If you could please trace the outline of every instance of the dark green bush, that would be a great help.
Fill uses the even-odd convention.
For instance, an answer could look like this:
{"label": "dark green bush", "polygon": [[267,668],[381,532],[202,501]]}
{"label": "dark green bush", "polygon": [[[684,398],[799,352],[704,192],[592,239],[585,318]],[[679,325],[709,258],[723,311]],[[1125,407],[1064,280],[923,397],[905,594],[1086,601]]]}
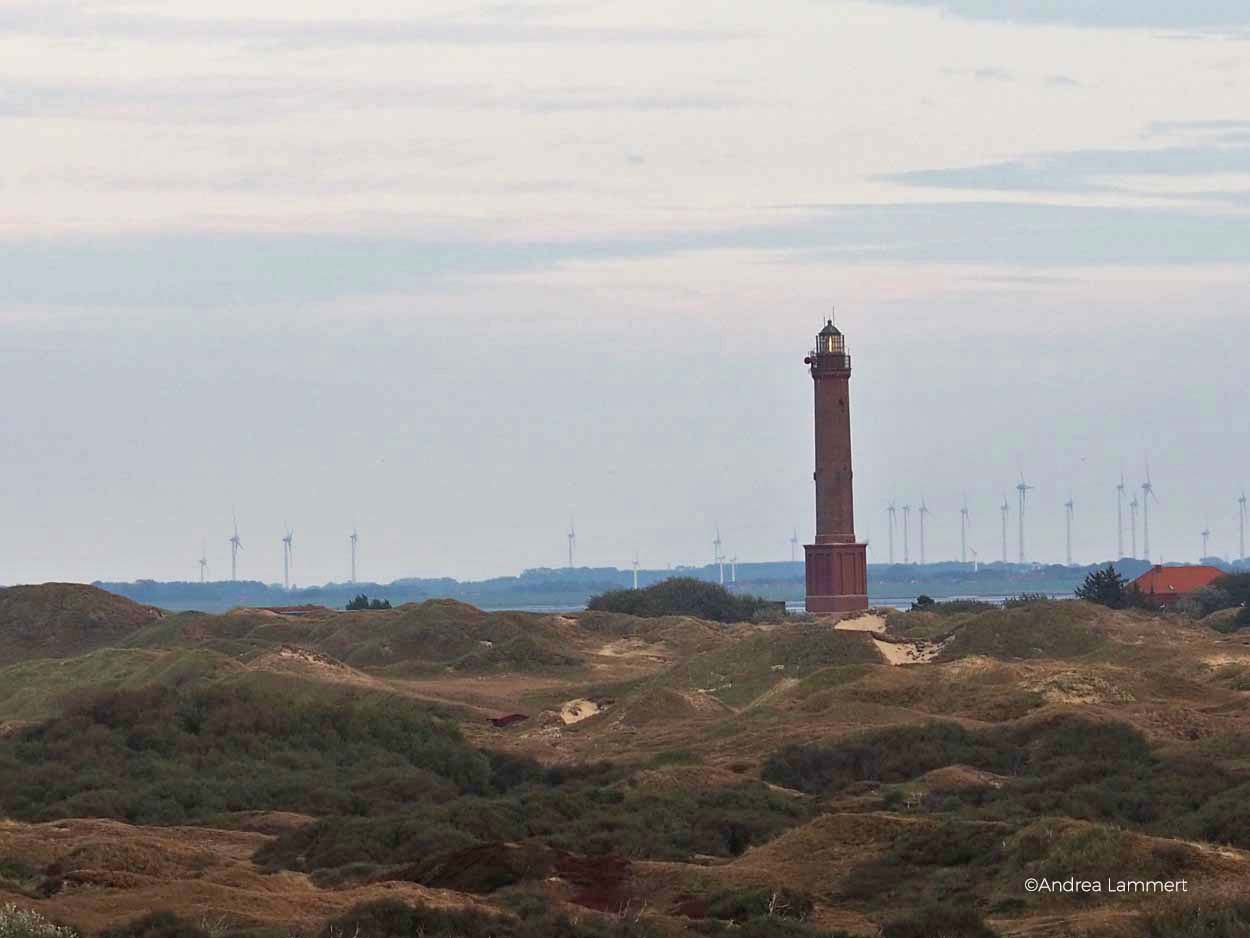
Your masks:
{"label": "dark green bush", "polygon": [[722,622],[746,621],[773,608],[776,604],[757,596],[734,594],[718,584],[687,577],[673,577],[639,590],[614,590],[592,597],[587,606],[588,610],[620,613],[642,617],[681,615]]}
{"label": "dark green bush", "polygon": [[286,810],[328,815],[394,812],[432,799],[492,790],[491,760],[465,743],[455,725],[408,701],[374,695],[319,691],[316,696],[300,694],[298,685],[275,679],[267,683],[236,684],[181,691],[160,687],[95,694],[69,703],[64,715],[0,740],[0,814],[31,820],[88,815],[114,817],[137,823],[182,823],[243,810]]}
{"label": "dark green bush", "polygon": [[647,924],[630,920],[604,919],[588,915],[576,922],[562,915],[547,914],[517,919],[483,913],[473,909],[437,909],[388,899],[362,904],[327,924],[321,933],[322,938],[411,938],[418,935],[424,938],[652,938],[657,933]]}
{"label": "dark green bush", "polygon": [[975,909],[944,904],[931,906],[887,923],[882,930],[882,938],[997,938],[997,933],[988,927]]}
{"label": "dark green bush", "polygon": [[1145,913],[1142,918],[1148,938],[1250,938],[1250,903],[1243,900],[1181,900]]}
{"label": "dark green bush", "polygon": [[208,931],[196,924],[168,911],[156,911],[122,925],[112,927],[99,933],[98,938],[210,938]]}
{"label": "dark green bush", "polygon": [[805,894],[784,888],[776,890],[762,887],[722,891],[707,899],[707,915],[712,918],[740,923],[760,918],[785,918],[803,920],[810,915],[814,905],[813,900]]}

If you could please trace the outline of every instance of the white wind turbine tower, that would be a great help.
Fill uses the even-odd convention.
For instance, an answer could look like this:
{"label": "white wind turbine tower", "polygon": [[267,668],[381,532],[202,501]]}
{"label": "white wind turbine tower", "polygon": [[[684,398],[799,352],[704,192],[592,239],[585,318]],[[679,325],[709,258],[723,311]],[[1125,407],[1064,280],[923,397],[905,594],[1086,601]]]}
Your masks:
{"label": "white wind turbine tower", "polygon": [[1146,481],[1142,483],[1142,494],[1143,546],[1144,558],[1147,562],[1151,562],[1149,519],[1149,511],[1151,498],[1157,503],[1158,499],[1154,491],[1150,474],[1149,463],[1147,460],[1146,471]]}
{"label": "white wind turbine tower", "polygon": [[633,562],[633,589],[637,590],[638,588],[639,556],[636,550]]}
{"label": "white wind turbine tower", "polygon": [[731,574],[731,586],[736,586],[736,566],[738,559],[736,554],[730,558]]}
{"label": "white wind turbine tower", "polygon": [[1066,530],[1066,561],[1068,566],[1073,566],[1072,539],[1072,529],[1074,513],[1074,499],[1070,492],[1070,497],[1064,505],[1065,510]]}
{"label": "white wind turbine tower", "polygon": [[725,581],[724,574],[724,557],[722,549],[722,542],[719,530],[719,525],[716,525],[713,544],[714,552],[714,563],[719,566],[719,582],[723,586]]}
{"label": "white wind turbine tower", "polygon": [[791,547],[791,561],[792,563],[797,561],[797,548],[799,544],[799,539],[797,533],[797,528],[795,528],[789,542]]}
{"label": "white wind turbine tower", "polygon": [[354,584],[357,580],[357,549],[359,537],[355,524],[352,532],[349,536],[351,551],[351,582]]}
{"label": "white wind turbine tower", "polygon": [[1004,564],[1008,563],[1008,525],[1010,508],[1008,499],[1005,494],[1003,500],[1000,510],[1001,514],[1002,534],[1002,561]]}
{"label": "white wind turbine tower", "polygon": [[909,533],[909,526],[910,514],[913,507],[909,504],[905,504],[902,509],[904,519],[903,524],[903,560],[904,564],[910,564]]}
{"label": "white wind turbine tower", "polygon": [[1124,525],[1123,512],[1125,501],[1126,484],[1122,472],[1120,482],[1116,487],[1117,497],[1117,557],[1124,557]]}
{"label": "white wind turbine tower", "polygon": [[237,553],[242,547],[237,524],[237,515],[233,515],[234,528],[234,532],[229,541],[231,545],[231,578],[232,582],[237,582]]}
{"label": "white wind turbine tower", "polygon": [[1139,503],[1135,493],[1133,499],[1129,502],[1130,516],[1131,540],[1131,554],[1134,559],[1138,559],[1137,546],[1137,519]]}
{"label": "white wind turbine tower", "polygon": [[290,584],[289,575],[292,558],[293,544],[293,531],[287,526],[287,534],[282,538],[284,557],[284,590],[290,591]]}
{"label": "white wind turbine tower", "polygon": [[962,507],[960,511],[961,521],[961,563],[967,564],[968,545],[967,547],[967,531],[970,524],[970,514],[965,495]]}
{"label": "white wind turbine tower", "polygon": [[567,533],[568,553],[568,568],[573,570],[574,562],[574,554],[576,538],[574,520],[571,515],[569,530]]}
{"label": "white wind turbine tower", "polygon": [[931,513],[926,504],[923,495],[918,512],[919,518],[920,552],[920,565],[926,564],[926,522],[927,516]]}
{"label": "white wind turbine tower", "polygon": [[1201,532],[1202,542],[1202,554],[1200,558],[1200,561],[1209,556],[1209,541],[1211,534],[1209,527],[1207,527]]}
{"label": "white wind turbine tower", "polygon": [[206,582],[206,579],[208,564],[206,557],[206,542],[202,541],[202,545],[201,558],[199,559],[200,575],[200,582],[202,583]]}
{"label": "white wind turbine tower", "polygon": [[974,568],[973,572],[975,573],[979,572],[979,555],[975,548],[969,548],[973,556],[973,564]]}
{"label": "white wind turbine tower", "polygon": [[888,518],[889,518],[888,539],[889,562],[892,566],[895,562],[895,535],[897,508],[895,501],[892,499],[887,508]]}
{"label": "white wind turbine tower", "polygon": [[1245,542],[1247,519],[1247,507],[1248,501],[1247,496],[1244,491],[1238,501],[1240,511],[1239,516],[1239,529],[1240,533],[1239,546],[1240,560],[1246,559],[1246,546]]}
{"label": "white wind turbine tower", "polygon": [[1023,565],[1026,561],[1025,538],[1025,512],[1027,501],[1027,493],[1035,488],[1026,482],[1022,470],[1021,472],[1020,481],[1016,487],[1019,499],[1018,512],[1019,540],[1019,549],[1018,553],[1019,563]]}

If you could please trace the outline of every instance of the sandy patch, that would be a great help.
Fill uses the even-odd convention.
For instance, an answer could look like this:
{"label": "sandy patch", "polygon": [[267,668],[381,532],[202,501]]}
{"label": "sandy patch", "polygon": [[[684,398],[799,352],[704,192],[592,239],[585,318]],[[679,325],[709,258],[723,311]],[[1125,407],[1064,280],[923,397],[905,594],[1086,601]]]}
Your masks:
{"label": "sandy patch", "polygon": [[866,614],[850,619],[841,620],[834,624],[835,630],[861,631],[884,633],[887,627],[883,616],[872,614]]}
{"label": "sandy patch", "polygon": [[1037,680],[1021,683],[1023,689],[1040,693],[1048,703],[1081,704],[1129,703],[1136,699],[1132,693],[1099,676],[1072,670],[1046,675]]}
{"label": "sandy patch", "polygon": [[883,657],[892,665],[903,665],[929,662],[934,659],[941,649],[941,645],[918,642],[886,642],[874,636],[872,640]]}
{"label": "sandy patch", "polygon": [[561,707],[560,716],[564,724],[568,725],[576,723],[602,712],[600,706],[596,703],[588,699],[575,699],[564,703]]}

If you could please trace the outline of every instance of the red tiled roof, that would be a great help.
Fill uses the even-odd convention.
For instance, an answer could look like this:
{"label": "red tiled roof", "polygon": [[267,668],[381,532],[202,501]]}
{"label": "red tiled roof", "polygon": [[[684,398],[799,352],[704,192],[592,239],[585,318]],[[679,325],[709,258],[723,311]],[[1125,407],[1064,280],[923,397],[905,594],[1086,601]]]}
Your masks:
{"label": "red tiled roof", "polygon": [[1188,594],[1210,585],[1217,579],[1224,575],[1224,571],[1212,566],[1197,566],[1167,567],[1155,566],[1135,580],[1134,584],[1145,594]]}

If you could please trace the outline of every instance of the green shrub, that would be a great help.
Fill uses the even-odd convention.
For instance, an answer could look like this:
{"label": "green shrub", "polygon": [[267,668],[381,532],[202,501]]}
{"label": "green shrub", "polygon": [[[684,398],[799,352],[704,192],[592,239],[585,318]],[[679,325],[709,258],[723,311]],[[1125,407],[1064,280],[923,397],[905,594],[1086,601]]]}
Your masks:
{"label": "green shrub", "polygon": [[398,900],[386,899],[359,905],[327,924],[321,933],[322,938],[411,938],[416,935],[425,938],[652,938],[657,934],[647,924],[627,919],[605,920],[589,916],[575,922],[564,916],[551,914],[515,919],[481,912],[474,909],[436,909],[421,905],[409,905]]}
{"label": "green shrub", "polygon": [[944,904],[927,907],[915,913],[889,921],[882,929],[882,938],[997,938],[997,933],[988,927],[978,913],[970,907],[957,907]]}
{"label": "green shrub", "polygon": [[673,615],[684,615],[712,621],[729,622],[747,621],[772,609],[777,604],[756,596],[734,594],[718,584],[687,577],[673,577],[639,590],[614,590],[592,597],[587,606],[588,610],[620,613],[643,617],[657,617]]}
{"label": "green shrub", "polygon": [[757,887],[745,889],[721,891],[707,899],[707,915],[712,918],[740,923],[760,918],[785,918],[803,920],[810,915],[814,905],[813,900],[805,894],[785,888],[775,889]]}
{"label": "green shrub", "polygon": [[465,743],[454,724],[409,701],[369,693],[302,692],[299,683],[270,678],[266,683],[237,683],[181,691],[162,687],[90,695],[69,703],[64,715],[0,740],[0,813],[29,821],[71,816],[108,816],[138,823],[182,823],[242,810],[291,810],[323,815],[389,813],[427,801],[438,792],[443,798],[492,790],[491,759]]}
{"label": "green shrub", "polygon": [[1250,572],[1240,572],[1242,573],[1227,574],[1214,581],[1213,585],[1229,594],[1233,605],[1240,606],[1250,605]]}
{"label": "green shrub", "polygon": [[1114,609],[1120,609],[1126,607],[1129,585],[1112,564],[1106,567],[1095,570],[1087,575],[1082,585],[1075,592],[1076,598]]}
{"label": "green shrub", "polygon": [[1215,900],[1185,900],[1172,903],[1145,913],[1142,917],[1147,938],[1250,938],[1250,902],[1242,900],[1225,901]]}
{"label": "green shrub", "polygon": [[1008,609],[1033,606],[1055,602],[1048,595],[1041,593],[1030,593],[1026,592],[1018,595],[1007,598],[1003,603],[1003,607]]}
{"label": "green shrub", "polygon": [[213,938],[209,931],[200,925],[184,919],[169,911],[156,911],[148,914],[123,925],[113,927],[101,932],[97,938]]}
{"label": "green shrub", "polygon": [[12,903],[0,905],[0,938],[77,938],[77,933],[69,927],[57,925],[33,910],[23,910]]}

